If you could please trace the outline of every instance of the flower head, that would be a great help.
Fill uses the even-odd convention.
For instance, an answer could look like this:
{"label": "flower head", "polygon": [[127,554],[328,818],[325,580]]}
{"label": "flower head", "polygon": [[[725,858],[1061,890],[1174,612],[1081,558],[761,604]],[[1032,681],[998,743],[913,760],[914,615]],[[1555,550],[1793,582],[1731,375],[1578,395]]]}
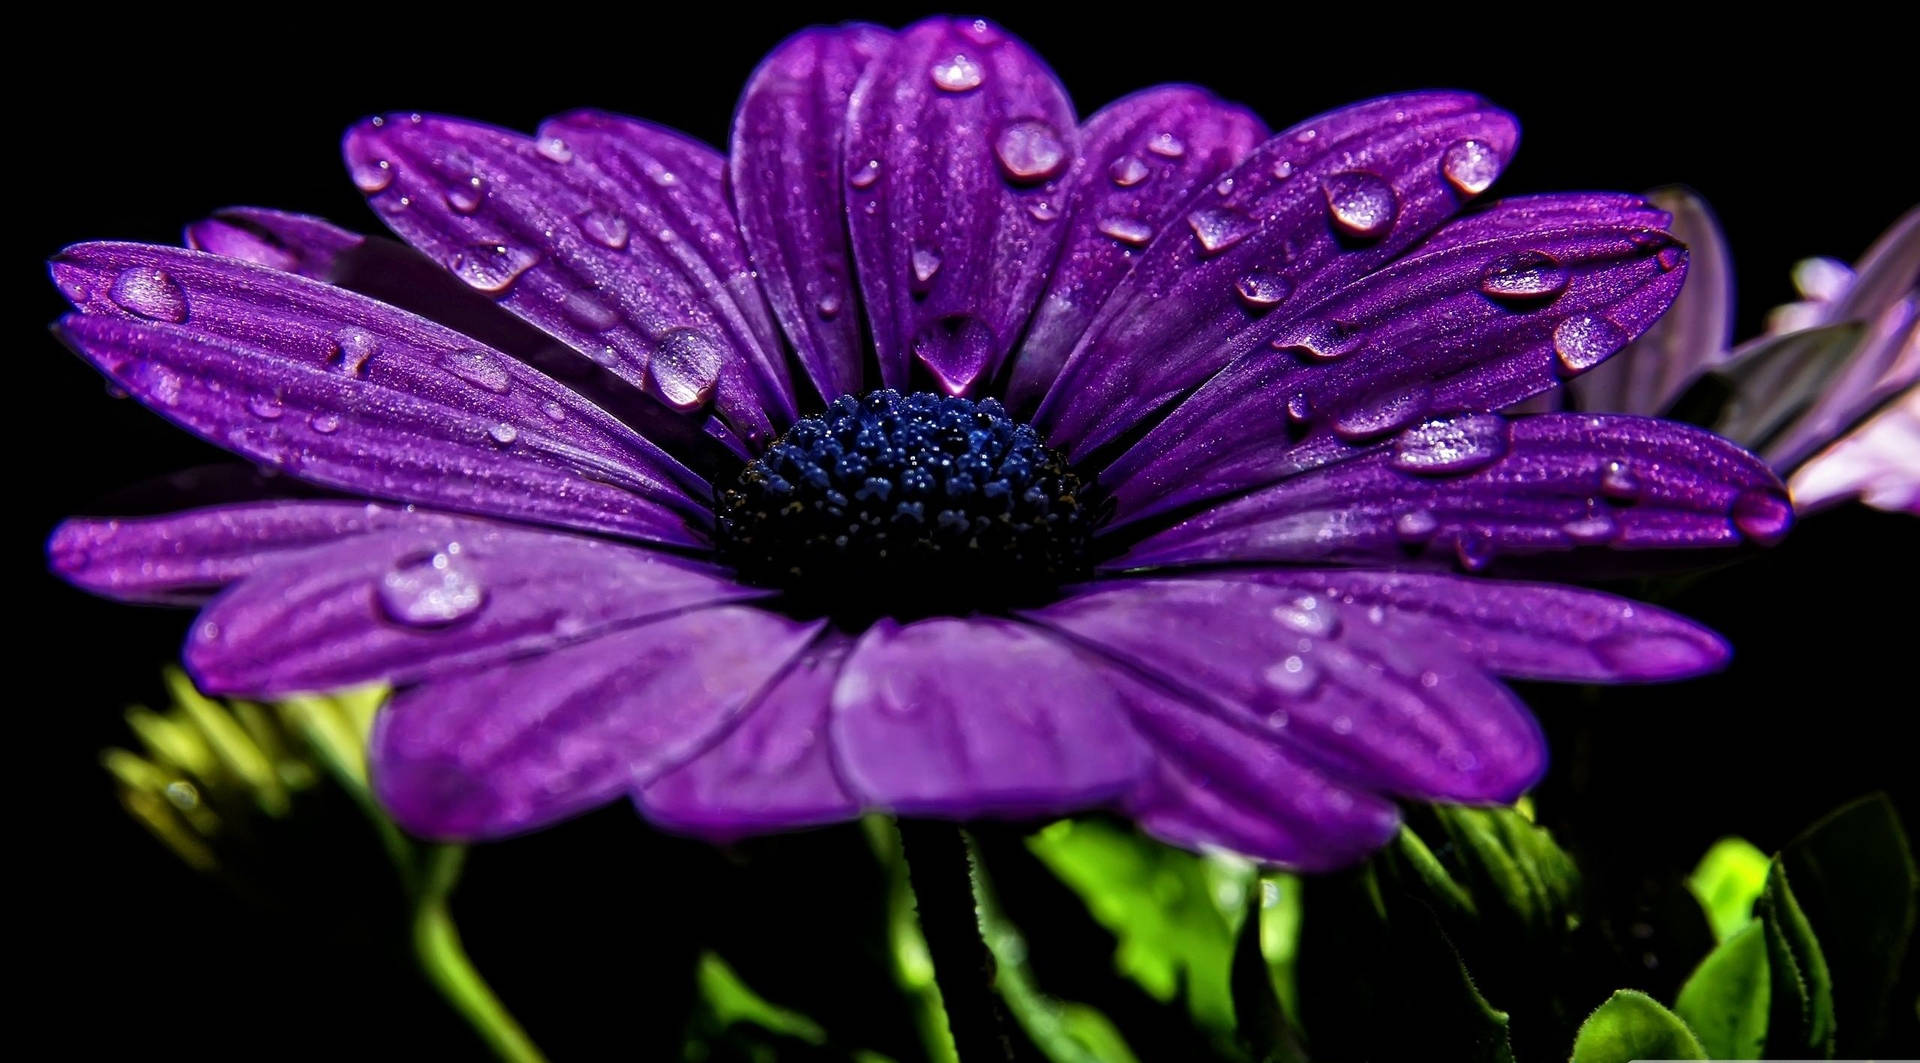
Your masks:
{"label": "flower head", "polygon": [[71,520],[49,544],[54,568],[83,587],[135,600],[210,599],[191,630],[186,664],[207,691],[267,695],[383,680],[398,688],[372,739],[373,783],[394,816],[423,836],[481,838],[530,829],[626,794],[656,823],[717,838],[831,821],[872,809],[929,817],[1030,816],[1115,807],[1163,838],[1310,868],[1355,860],[1395,830],[1394,798],[1509,801],[1539,777],[1545,756],[1536,724],[1497,677],[1624,682],[1693,675],[1725,659],[1717,637],[1664,611],[1545,579],[1615,573],[1779,537],[1792,516],[1779,481],[1759,460],[1707,432],[1643,417],[1494,413],[1599,364],[1649,327],[1679,291],[1688,263],[1663,211],[1636,196],[1568,193],[1477,205],[1516,148],[1515,120],[1475,95],[1431,91],[1364,102],[1270,135],[1258,117],[1189,86],[1146,89],[1081,120],[1040,59],[990,23],[941,18],[894,33],[866,26],[808,30],[777,48],[748,82],[726,156],[673,131],[603,112],[564,114],[527,136],[456,119],[403,113],[363,122],[344,139],[349,174],[411,251],[287,213],[233,209],[189,228],[190,250],[106,242],[68,248],[53,276],[78,309],[58,326],[71,347],[164,417],[326,496],[254,501],[142,520]]}

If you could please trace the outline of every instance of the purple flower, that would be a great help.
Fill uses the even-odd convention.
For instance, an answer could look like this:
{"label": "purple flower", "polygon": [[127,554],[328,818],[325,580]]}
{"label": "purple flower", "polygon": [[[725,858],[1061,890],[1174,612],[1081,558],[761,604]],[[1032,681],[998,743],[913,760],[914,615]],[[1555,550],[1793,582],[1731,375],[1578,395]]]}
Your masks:
{"label": "purple flower", "polygon": [[1657,681],[1715,668],[1727,652],[1716,636],[1659,609],[1544,580],[1628,572],[1779,538],[1792,518],[1781,484],[1761,461],[1707,432],[1643,417],[1492,414],[1616,353],[1668,308],[1688,264],[1663,212],[1633,195],[1568,193],[1473,205],[1515,150],[1515,120],[1474,95],[1434,91],[1361,102],[1270,137],[1258,118],[1190,86],[1149,88],[1081,121],[1040,59],[989,23],[935,19],[904,30],[812,29],[785,42],[754,74],[736,115],[730,157],[646,122],[592,111],[561,116],[528,137],[456,119],[403,114],[361,123],[344,140],[350,174],[413,252],[287,213],[233,209],[188,229],[193,250],[105,242],[68,248],[52,271],[77,308],[59,334],[120,387],[199,436],[331,495],[225,505],[155,519],[69,521],[51,540],[53,567],[80,586],[132,600],[211,599],[192,628],[185,661],[207,691],[264,696],[383,680],[397,687],[372,736],[374,783],[397,820],[426,837],[476,838],[524,831],[628,794],[654,823],[714,838],[841,820],[868,809],[931,817],[1036,816],[1114,807],[1162,838],[1314,869],[1357,860],[1396,829],[1393,799],[1511,801],[1544,769],[1538,726],[1496,676],[1572,681]]}

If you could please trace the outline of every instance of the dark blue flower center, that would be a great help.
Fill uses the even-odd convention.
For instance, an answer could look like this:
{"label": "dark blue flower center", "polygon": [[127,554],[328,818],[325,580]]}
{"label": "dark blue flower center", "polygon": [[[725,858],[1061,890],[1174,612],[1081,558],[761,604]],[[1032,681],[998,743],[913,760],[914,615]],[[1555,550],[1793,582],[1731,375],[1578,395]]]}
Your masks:
{"label": "dark blue flower center", "polygon": [[717,509],[720,554],[750,583],[778,588],[810,610],[821,613],[908,616],[998,609],[1041,600],[1058,585],[1087,576],[1093,517],[1082,480],[1031,426],[1014,421],[1000,402],[884,390],[836,399],[822,412],[798,420],[719,493]]}

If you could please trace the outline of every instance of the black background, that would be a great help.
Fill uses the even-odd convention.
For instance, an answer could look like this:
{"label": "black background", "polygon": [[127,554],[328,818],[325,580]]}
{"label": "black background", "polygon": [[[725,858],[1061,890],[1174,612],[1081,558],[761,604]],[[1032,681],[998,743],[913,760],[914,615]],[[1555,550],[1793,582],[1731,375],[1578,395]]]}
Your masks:
{"label": "black background", "polygon": [[[33,896],[14,910],[30,941],[27,971],[48,1020],[78,1000],[91,1015],[50,1027],[84,1054],[158,1043],[198,1058],[464,1056],[477,1050],[408,971],[396,905],[376,860],[335,860],[345,828],[298,829],[274,843],[296,886],[249,898],[194,877],[121,815],[95,758],[100,746],[126,742],[120,708],[157,697],[157,669],[174,656],[187,614],[112,605],[67,589],[45,575],[40,545],[56,520],[134,482],[214,459],[214,452],[106,389],[43,330],[64,309],[39,263],[66,243],[96,237],[176,242],[181,225],[231,203],[313,212],[369,232],[380,228],[338,163],[338,135],[362,114],[398,109],[452,112],[529,130],[545,115],[583,105],[631,112],[723,143],[736,92],[762,53],[805,23],[860,15],[897,26],[914,15],[846,7],[754,15],[716,5],[674,18],[590,16],[537,4],[515,18],[447,4],[359,10],[340,23],[108,25],[106,16],[50,34],[54,72],[14,87],[16,207],[9,250],[23,304],[11,307],[8,435],[17,479],[10,568],[24,653],[12,659],[8,754],[28,770],[13,789],[13,815],[29,837],[8,863]],[[1834,17],[1772,33],[1703,23],[1660,24],[1657,9],[1595,17],[1583,26],[1518,25],[1516,12],[1441,9],[1408,24],[1365,2],[1318,12],[1195,3],[1170,19],[988,10],[1050,59],[1084,116],[1117,95],[1161,81],[1192,81],[1249,104],[1277,128],[1336,105],[1392,90],[1447,86],[1478,90],[1519,114],[1526,136],[1499,189],[1508,193],[1689,183],[1713,202],[1729,234],[1740,287],[1740,335],[1789,294],[1788,267],[1812,253],[1851,259],[1916,198],[1911,83],[1896,36]],[[1627,899],[1673,880],[1717,836],[1736,832],[1770,848],[1847,796],[1903,784],[1913,757],[1902,739],[1913,705],[1915,523],[1852,507],[1808,521],[1770,556],[1692,584],[1673,604],[1728,633],[1740,654],[1730,673],[1679,687],[1591,692],[1527,689],[1549,729],[1558,761],[1540,797],[1543,814],[1613,895]],[[619,807],[568,828],[478,854],[461,907],[477,955],[559,1058],[601,1058],[583,1046],[618,1035],[629,1057],[671,1038],[648,1015],[672,1015],[687,949],[686,907],[693,867],[716,857],[648,834]],[[1647,984],[1667,987],[1685,971],[1649,971]]]}

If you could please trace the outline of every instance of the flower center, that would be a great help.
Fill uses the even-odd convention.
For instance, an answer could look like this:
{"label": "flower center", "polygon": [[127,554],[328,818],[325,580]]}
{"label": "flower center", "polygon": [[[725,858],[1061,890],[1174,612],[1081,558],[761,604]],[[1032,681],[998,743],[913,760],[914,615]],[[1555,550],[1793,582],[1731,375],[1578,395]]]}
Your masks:
{"label": "flower center", "polygon": [[1088,542],[1095,523],[1082,480],[1031,426],[1014,421],[999,402],[882,390],[836,399],[822,412],[798,420],[718,494],[717,521],[721,555],[751,584],[780,588],[808,610],[826,614],[911,616],[988,610],[1042,600],[1049,590],[1089,574]]}

